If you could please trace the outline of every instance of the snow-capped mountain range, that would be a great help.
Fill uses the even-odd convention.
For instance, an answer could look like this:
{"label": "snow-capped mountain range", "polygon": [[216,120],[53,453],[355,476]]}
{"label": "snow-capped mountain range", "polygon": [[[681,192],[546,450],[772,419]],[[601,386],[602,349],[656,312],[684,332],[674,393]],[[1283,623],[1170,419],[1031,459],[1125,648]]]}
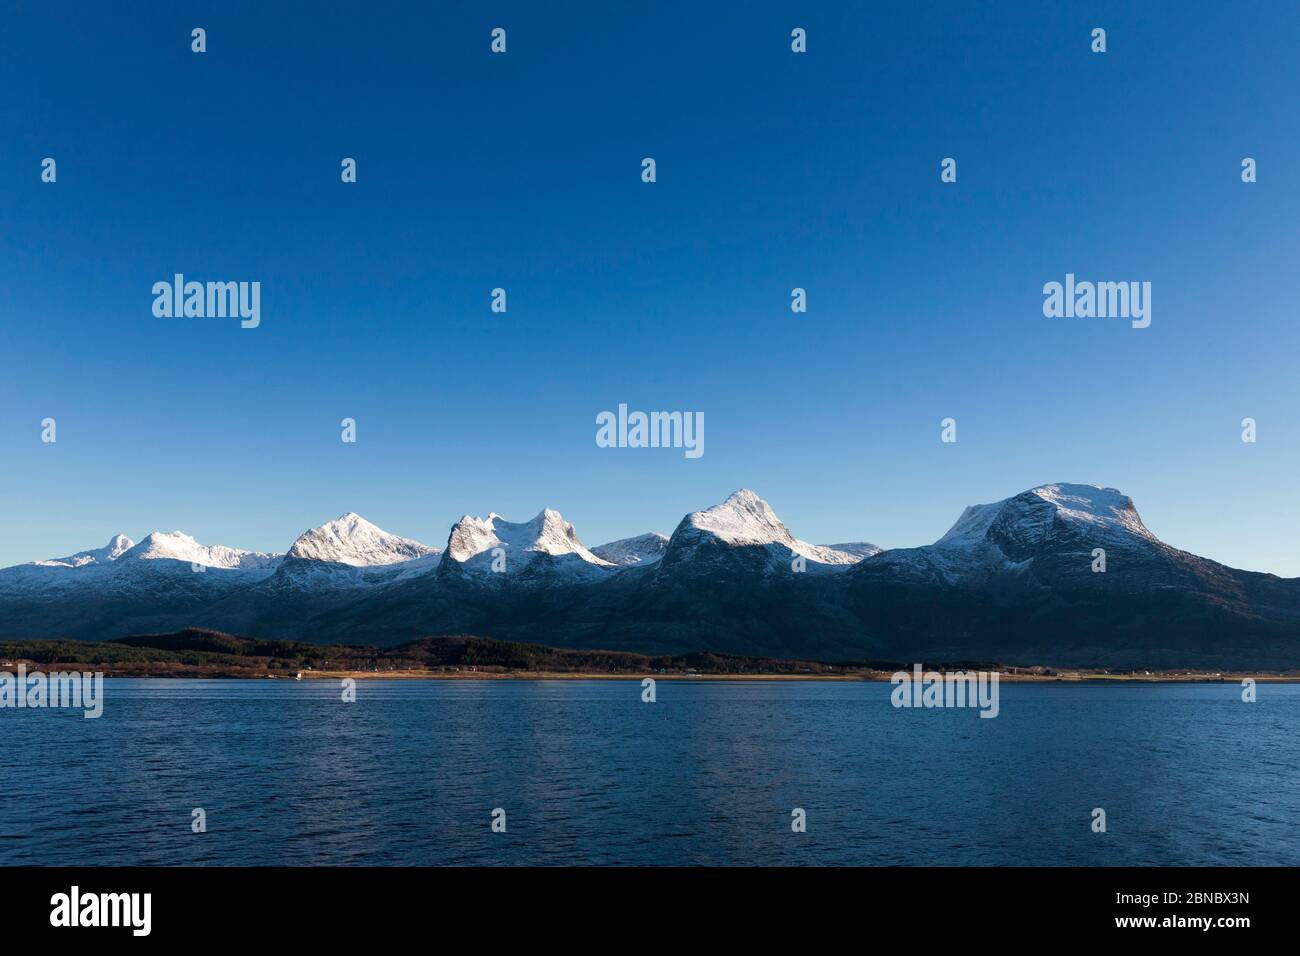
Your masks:
{"label": "snow-capped mountain range", "polygon": [[483,518],[465,515],[452,526],[445,550],[384,531],[352,511],[302,533],[284,553],[257,552],[220,545],[204,545],[183,532],[150,532],[138,545],[122,534],[114,535],[105,547],[0,570],[0,587],[19,573],[29,582],[35,569],[51,569],[51,580],[56,580],[54,569],[71,570],[137,561],[174,562],[196,568],[263,572],[267,575],[292,562],[360,568],[400,567],[417,563],[450,566],[480,574],[503,572],[507,576],[527,570],[537,558],[548,559],[552,567],[578,577],[597,577],[631,567],[644,567],[662,560],[670,545],[684,552],[714,541],[728,547],[759,546],[770,551],[776,565],[787,564],[791,555],[804,555],[811,564],[842,569],[882,550],[868,542],[830,546],[810,544],[794,538],[763,499],[744,488],[714,507],[687,515],[672,538],[655,531],[588,549],[558,511],[546,508],[528,522],[510,522],[494,512]]}
{"label": "snow-capped mountain range", "polygon": [[453,525],[443,550],[390,533],[351,512],[301,534],[282,555],[201,543],[183,532],[152,532],[137,544],[118,533],[104,547],[0,570],[0,639],[68,637],[99,640],[194,625],[259,636],[333,642],[394,643],[429,634],[472,633],[566,646],[659,651],[705,650],[833,659],[1018,659],[1033,663],[1219,666],[1300,666],[1300,580],[1236,570],[1167,546],[1145,527],[1130,498],[1111,487],[1050,483],[994,503],[967,507],[946,534],[929,546],[883,550],[869,543],[813,544],[794,537],[765,501],[747,488],[682,519],[670,537],[653,531],[588,549],[560,513],[546,508],[526,522],[464,516]]}

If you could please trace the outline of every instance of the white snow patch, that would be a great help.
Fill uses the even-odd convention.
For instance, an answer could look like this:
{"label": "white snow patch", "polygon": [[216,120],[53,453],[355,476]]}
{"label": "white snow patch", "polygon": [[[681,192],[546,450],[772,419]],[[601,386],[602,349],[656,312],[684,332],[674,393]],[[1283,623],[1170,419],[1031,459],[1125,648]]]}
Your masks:
{"label": "white snow patch", "polygon": [[593,554],[619,567],[628,567],[652,564],[662,559],[669,537],[656,531],[640,535],[610,542],[591,549]]}
{"label": "white snow patch", "polygon": [[874,544],[867,542],[847,542],[834,544],[818,545],[818,547],[854,556],[861,560],[881,553],[884,549]]}

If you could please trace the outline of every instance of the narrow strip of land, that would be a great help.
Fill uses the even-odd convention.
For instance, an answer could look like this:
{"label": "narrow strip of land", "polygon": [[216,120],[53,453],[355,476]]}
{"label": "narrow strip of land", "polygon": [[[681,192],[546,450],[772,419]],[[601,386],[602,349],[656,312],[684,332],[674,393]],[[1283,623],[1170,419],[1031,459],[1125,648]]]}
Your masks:
{"label": "narrow strip of land", "polygon": [[[0,642],[0,670],[94,670],[111,677],[313,679],[575,680],[587,679],[740,680],[888,680],[899,670],[911,671],[915,662],[865,660],[834,662],[742,656],[701,651],[672,655],[644,655],[625,652],[566,649],[465,635],[429,637],[386,648],[361,645],[323,645],[242,637],[201,629],[189,629],[174,633],[136,636],[101,643],[64,640]],[[1247,678],[1262,682],[1300,682],[1300,671],[1236,672],[1184,669],[1061,668],[1038,664],[954,660],[920,662],[925,671],[977,670],[998,673],[1004,682],[1238,682]]]}

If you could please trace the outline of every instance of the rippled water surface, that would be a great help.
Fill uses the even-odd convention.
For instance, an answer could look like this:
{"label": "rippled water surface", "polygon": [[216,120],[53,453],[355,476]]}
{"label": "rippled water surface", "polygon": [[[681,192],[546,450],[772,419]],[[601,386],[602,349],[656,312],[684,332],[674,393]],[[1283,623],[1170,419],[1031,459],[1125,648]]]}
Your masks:
{"label": "rippled water surface", "polygon": [[[642,704],[640,683],[629,681],[360,681],[355,704],[342,703],[337,682],[144,680],[109,679],[103,718],[87,721],[76,711],[0,710],[4,773],[0,797],[0,864],[1032,864],[1300,864],[1300,685],[1260,685],[1258,703],[1244,704],[1237,684],[1081,685],[1002,684],[1000,716],[981,720],[975,710],[900,710],[890,706],[888,683],[660,681],[656,704]],[[793,807],[807,810],[807,834],[790,832]],[[1106,809],[1108,833],[1090,831],[1094,807]],[[191,833],[191,811],[206,810],[208,832]],[[491,833],[491,810],[506,810],[506,833]]]}

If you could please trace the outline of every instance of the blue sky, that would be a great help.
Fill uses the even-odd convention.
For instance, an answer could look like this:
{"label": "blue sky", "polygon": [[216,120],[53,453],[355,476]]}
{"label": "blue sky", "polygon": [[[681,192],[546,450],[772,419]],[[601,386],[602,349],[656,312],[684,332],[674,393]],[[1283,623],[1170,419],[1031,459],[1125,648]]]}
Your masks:
{"label": "blue sky", "polygon": [[[261,3],[24,6],[4,11],[0,63],[0,565],[103,545],[111,533],[182,529],[209,543],[283,551],[300,532],[351,509],[396,532],[440,546],[457,516],[495,511],[518,521],[555,506],[590,545],[674,523],[745,485],[763,494],[800,538],[904,546],[932,542],[970,505],[1057,480],[1109,484],[1132,495],[1149,527],[1169,543],[1237,566],[1299,576],[1300,376],[1296,376],[1300,130],[1294,120],[1300,12],[1275,3],[749,4],[715,4],[338,4],[280,14]],[[246,331],[230,320],[154,318],[150,286],[178,271],[193,279],[261,281],[262,326]],[[1065,276],[1152,282],[1152,327],[1134,331],[1125,320],[1044,318],[1041,287]],[[678,450],[597,448],[594,416],[623,402],[634,409],[704,411],[706,454],[691,461]],[[508,53],[489,53],[489,30],[508,30]],[[342,157],[358,159],[358,183],[339,182]],[[808,313],[789,312],[793,286],[808,289]],[[190,53],[192,27],[208,29],[208,53]],[[957,444],[938,441],[943,417],[958,419]],[[808,54],[789,51],[793,26],[808,30]],[[1089,52],[1092,27],[1108,30],[1108,53]],[[958,159],[958,183],[940,183],[940,160]],[[1258,159],[1259,182],[1240,182],[1242,157]],[[341,418],[358,420],[357,444],[340,442]],[[42,418],[58,420],[58,443],[40,443]],[[58,182],[39,182],[43,157],[57,158]],[[508,290],[508,313],[488,310],[495,286]],[[1258,420],[1258,443],[1240,442],[1244,416]],[[656,158],[658,182],[640,182],[642,157]]]}

